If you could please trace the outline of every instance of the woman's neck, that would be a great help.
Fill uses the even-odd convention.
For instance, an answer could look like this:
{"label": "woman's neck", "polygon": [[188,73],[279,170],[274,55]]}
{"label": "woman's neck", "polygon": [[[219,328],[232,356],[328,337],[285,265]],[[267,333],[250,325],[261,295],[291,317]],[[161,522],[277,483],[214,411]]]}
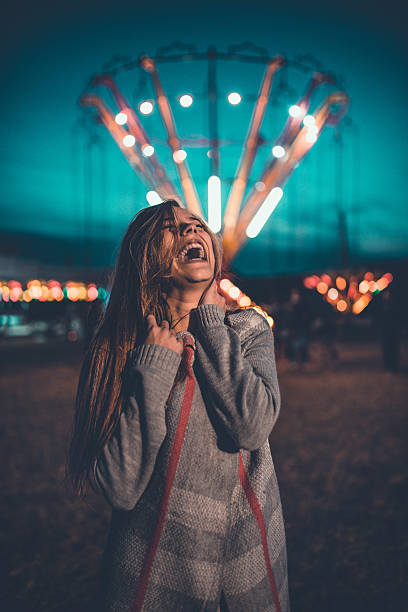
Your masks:
{"label": "woman's neck", "polygon": [[186,291],[174,290],[167,296],[167,302],[170,308],[173,321],[172,327],[176,332],[186,330],[188,329],[190,317],[190,311],[197,307],[202,294],[202,289],[197,290]]}

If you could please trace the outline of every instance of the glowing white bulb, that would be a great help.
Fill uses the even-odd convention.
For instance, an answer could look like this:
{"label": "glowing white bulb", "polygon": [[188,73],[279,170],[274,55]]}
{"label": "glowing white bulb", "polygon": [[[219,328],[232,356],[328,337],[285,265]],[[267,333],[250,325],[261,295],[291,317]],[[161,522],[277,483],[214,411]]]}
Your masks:
{"label": "glowing white bulb", "polygon": [[156,205],[162,203],[163,201],[162,199],[156,191],[152,190],[148,192],[147,191],[146,198],[150,206]]}
{"label": "glowing white bulb", "polygon": [[279,187],[274,187],[271,191],[257,212],[248,226],[246,232],[247,236],[250,238],[257,236],[260,231],[273,211],[276,207],[283,195],[283,190]]}
{"label": "glowing white bulb", "polygon": [[227,95],[228,102],[232,105],[237,105],[241,102],[242,98],[242,96],[237,92],[232,92]]}
{"label": "glowing white bulb", "polygon": [[261,192],[265,190],[265,183],[261,181],[257,181],[255,184],[255,189],[259,192]]}
{"label": "glowing white bulb", "polygon": [[152,145],[146,144],[142,147],[142,152],[145,157],[149,157],[153,155],[155,151],[154,147]]}
{"label": "glowing white bulb", "polygon": [[299,106],[295,104],[296,105],[291,105],[289,109],[289,113],[292,117],[297,118],[301,116],[303,111],[302,110]]}
{"label": "glowing white bulb", "polygon": [[148,100],[144,101],[139,104],[139,110],[142,114],[147,115],[151,114],[153,111],[153,103],[151,100]]}
{"label": "glowing white bulb", "polygon": [[317,138],[317,134],[309,130],[308,131],[306,135],[306,140],[307,142],[312,144],[316,142]]}
{"label": "glowing white bulb", "polygon": [[179,164],[185,160],[187,156],[187,154],[185,150],[180,149],[175,151],[174,150],[173,157],[174,161]]}
{"label": "glowing white bulb", "polygon": [[275,145],[272,150],[272,154],[277,158],[282,158],[285,154],[285,148],[280,145]]}
{"label": "glowing white bulb", "polygon": [[119,125],[124,125],[127,121],[127,114],[123,112],[119,112],[115,117],[115,122]]}
{"label": "glowing white bulb", "polygon": [[330,288],[327,295],[330,300],[336,300],[338,297],[338,290],[333,287],[331,288]]}
{"label": "glowing white bulb", "polygon": [[193,102],[193,97],[189,94],[183,94],[185,95],[181,95],[179,99],[179,102],[182,107],[187,108],[191,106]]}
{"label": "glowing white bulb", "polygon": [[309,128],[314,126],[316,121],[314,116],[312,115],[306,115],[303,120],[303,124],[307,127],[309,127]]}
{"label": "glowing white bulb", "polygon": [[239,296],[241,292],[239,288],[235,286],[232,286],[228,291],[229,296],[233,299],[237,299]]}
{"label": "glowing white bulb", "polygon": [[361,294],[367,293],[369,290],[369,283],[365,280],[364,280],[360,282],[359,286],[359,290]]}
{"label": "glowing white bulb", "polygon": [[242,307],[247,307],[251,305],[251,299],[246,294],[239,299],[239,305]]}
{"label": "glowing white bulb", "polygon": [[227,278],[223,278],[220,282],[220,287],[223,291],[227,292],[230,287],[232,286],[232,282],[228,279]]}
{"label": "glowing white bulb", "polygon": [[123,142],[122,140],[124,146],[129,147],[129,148],[134,146],[135,142],[135,138],[133,135],[129,134],[128,133],[125,137],[124,135]]}
{"label": "glowing white bulb", "polygon": [[211,176],[208,180],[208,224],[211,230],[215,233],[220,232],[222,224],[221,213],[221,182],[219,176]]}

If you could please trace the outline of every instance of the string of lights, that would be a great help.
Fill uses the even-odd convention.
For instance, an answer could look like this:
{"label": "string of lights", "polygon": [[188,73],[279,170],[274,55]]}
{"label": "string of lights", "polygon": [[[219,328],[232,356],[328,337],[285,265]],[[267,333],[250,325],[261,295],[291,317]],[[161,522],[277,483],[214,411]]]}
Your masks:
{"label": "string of lights", "polygon": [[81,282],[69,281],[62,283],[56,280],[49,280],[47,281],[34,279],[27,282],[25,286],[20,282],[15,280],[3,281],[0,280],[0,302],[28,302],[35,301],[44,302],[69,300],[73,302],[80,301],[84,301],[91,302],[99,299],[103,301],[107,299],[108,293],[104,287],[98,287],[93,283],[86,284]]}
{"label": "string of lights", "polygon": [[322,298],[332,305],[339,312],[344,313],[351,312],[357,315],[361,313],[368,305],[374,297],[386,289],[394,279],[392,273],[384,273],[375,281],[373,272],[366,272],[360,280],[356,275],[350,275],[347,279],[343,276],[332,277],[328,274],[314,275],[306,277],[303,282],[305,287],[311,290],[315,290],[322,295]]}

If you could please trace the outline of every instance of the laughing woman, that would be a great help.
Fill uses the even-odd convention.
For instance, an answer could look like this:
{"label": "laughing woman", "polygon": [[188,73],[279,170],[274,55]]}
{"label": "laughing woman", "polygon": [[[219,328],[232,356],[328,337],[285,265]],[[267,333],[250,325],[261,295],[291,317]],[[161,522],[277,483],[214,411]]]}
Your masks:
{"label": "laughing woman", "polygon": [[171,200],[142,210],[131,223],[121,245],[109,303],[83,363],[78,389],[72,439],[67,467],[77,495],[84,496],[89,483],[97,487],[113,510],[101,568],[101,599],[97,610],[116,611],[204,611],[228,610],[232,612],[289,611],[285,535],[279,491],[269,447],[268,438],[279,414],[280,400],[274,357],[273,335],[265,319],[252,309],[226,311],[224,298],[217,292],[222,256],[219,240],[198,217]]}

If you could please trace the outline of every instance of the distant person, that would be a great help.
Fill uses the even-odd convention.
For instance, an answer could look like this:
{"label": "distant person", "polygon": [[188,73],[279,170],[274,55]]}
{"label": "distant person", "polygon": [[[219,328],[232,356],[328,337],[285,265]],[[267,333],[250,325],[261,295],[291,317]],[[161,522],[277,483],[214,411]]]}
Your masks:
{"label": "distant person", "polygon": [[305,297],[301,295],[300,291],[296,289],[292,289],[287,307],[287,323],[288,327],[287,350],[287,356],[288,360],[298,367],[304,366],[309,359],[309,348],[311,324],[311,315],[309,307]]}
{"label": "distant person", "polygon": [[268,610],[289,611],[285,537],[280,498],[268,440],[281,406],[275,364],[273,336],[265,319],[253,309],[226,311],[224,298],[217,291],[222,259],[220,243],[201,219],[171,200],[139,211],[129,227],[121,245],[109,302],[84,361],[79,381],[73,434],[67,466],[77,495],[84,496],[90,483],[99,487],[112,509],[111,525],[102,562],[100,611],[148,610],[154,612],[221,610],[252,612]]}
{"label": "distant person", "polygon": [[379,327],[381,342],[382,356],[385,369],[392,372],[397,372],[400,364],[400,352],[402,325],[401,306],[395,295],[393,286],[383,292],[379,297],[377,305],[377,318]]}
{"label": "distant person", "polygon": [[320,344],[321,350],[321,362],[328,365],[334,365],[338,360],[338,351],[336,346],[337,326],[337,318],[338,316],[331,304],[324,300],[320,300],[316,312],[318,316],[314,320],[313,324],[314,330],[314,339]]}

